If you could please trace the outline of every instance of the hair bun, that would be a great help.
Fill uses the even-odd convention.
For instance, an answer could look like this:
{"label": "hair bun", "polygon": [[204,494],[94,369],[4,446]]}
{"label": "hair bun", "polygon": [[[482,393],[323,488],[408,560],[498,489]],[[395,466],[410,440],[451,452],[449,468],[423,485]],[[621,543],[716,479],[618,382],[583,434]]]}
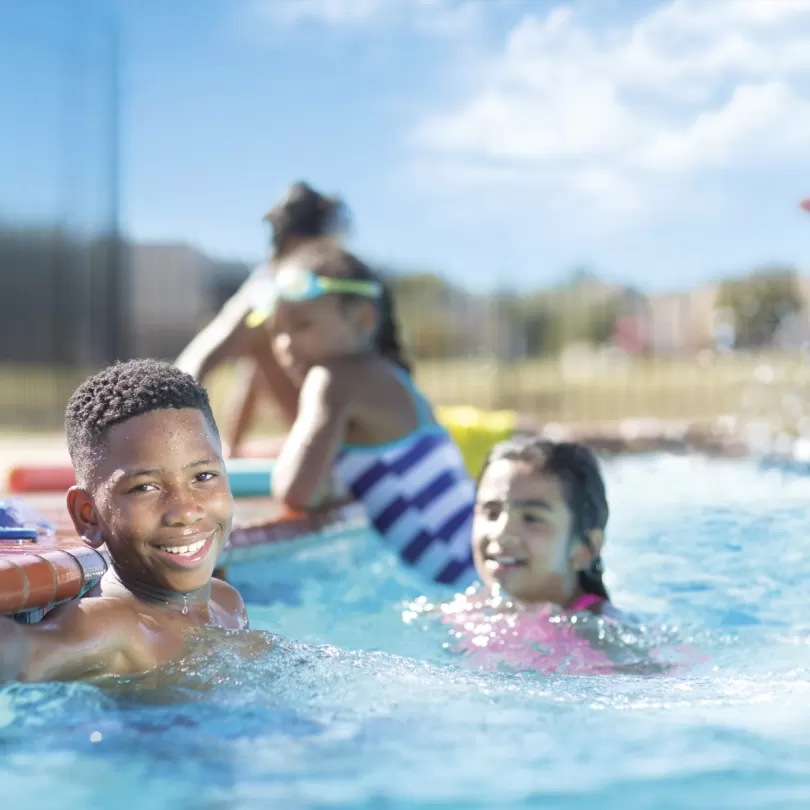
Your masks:
{"label": "hair bun", "polygon": [[264,219],[269,222],[273,230],[273,242],[277,249],[282,248],[292,238],[317,238],[347,230],[349,225],[349,211],[344,202],[337,196],[326,196],[317,191],[304,181],[298,181],[290,186],[281,201],[277,204],[265,215]]}

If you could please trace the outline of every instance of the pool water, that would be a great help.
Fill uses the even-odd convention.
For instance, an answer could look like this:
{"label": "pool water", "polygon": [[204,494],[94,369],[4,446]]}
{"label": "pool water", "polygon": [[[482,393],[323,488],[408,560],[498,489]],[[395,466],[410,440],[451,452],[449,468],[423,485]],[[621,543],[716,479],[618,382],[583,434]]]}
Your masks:
{"label": "pool water", "polygon": [[382,552],[373,536],[343,541],[240,572],[254,627],[280,636],[273,651],[241,664],[231,641],[151,680],[99,685],[14,685],[0,688],[0,774],[5,808],[107,808],[163,810],[186,808],[453,808],[622,808],[810,808],[810,615],[806,588],[810,578],[810,479],[760,471],[754,463],[658,456],[614,461],[605,465],[612,512],[605,561],[616,604],[641,618],[640,640],[652,647],[691,645],[706,659],[663,674],[634,673],[592,676],[478,671],[446,649],[447,631],[432,620],[403,622],[404,605],[424,592],[435,602],[441,592],[424,590]]}

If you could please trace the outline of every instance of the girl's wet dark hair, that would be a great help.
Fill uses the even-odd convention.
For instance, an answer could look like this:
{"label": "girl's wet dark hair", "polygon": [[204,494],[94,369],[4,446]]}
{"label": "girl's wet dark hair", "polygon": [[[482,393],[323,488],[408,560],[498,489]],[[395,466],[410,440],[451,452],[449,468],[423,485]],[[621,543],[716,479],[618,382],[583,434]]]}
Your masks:
{"label": "girl's wet dark hair", "polygon": [[[376,282],[382,286],[382,295],[376,300],[378,317],[374,343],[379,353],[409,373],[412,373],[412,366],[401,343],[394,298],[390,287],[382,276],[354,255],[336,245],[313,244],[305,246],[300,252],[296,251],[295,256],[311,271],[317,275]],[[369,302],[368,298],[351,294],[339,293],[338,297],[348,303],[360,301]]]}
{"label": "girl's wet dark hair", "polygon": [[[560,481],[564,497],[573,517],[572,533],[577,540],[590,547],[588,532],[595,529],[604,531],[609,517],[609,510],[606,491],[598,461],[594,453],[584,445],[572,442],[554,442],[535,435],[524,435],[501,442],[492,447],[485,460],[478,478],[479,483],[489,465],[497,460],[509,460],[525,462],[538,472],[552,475]],[[584,592],[609,601],[609,596],[603,581],[603,569],[601,555],[596,555],[587,569],[579,573],[580,586]]]}
{"label": "girl's wet dark hair", "polygon": [[326,196],[317,191],[305,182],[296,182],[290,186],[283,199],[264,215],[264,219],[271,225],[273,248],[277,255],[288,252],[292,244],[301,240],[313,239],[346,232],[349,228],[351,216],[348,207],[341,199],[335,196]]}
{"label": "girl's wet dark hair", "polygon": [[408,372],[412,374],[412,366],[405,353],[400,341],[398,320],[396,315],[394,299],[390,287],[379,275],[369,270],[371,277],[382,285],[382,294],[378,301],[378,325],[375,337],[375,345],[381,354]]}

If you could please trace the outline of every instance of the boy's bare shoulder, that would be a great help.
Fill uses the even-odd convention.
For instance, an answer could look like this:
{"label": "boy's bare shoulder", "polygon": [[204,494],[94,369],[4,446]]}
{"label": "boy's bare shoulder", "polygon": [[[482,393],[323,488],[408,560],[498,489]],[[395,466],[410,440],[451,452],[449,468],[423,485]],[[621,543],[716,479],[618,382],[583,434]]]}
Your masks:
{"label": "boy's bare shoulder", "polygon": [[119,628],[133,627],[141,619],[132,602],[118,597],[94,594],[82,598],[69,601],[58,606],[45,617],[40,624],[44,626],[58,626],[65,630],[73,629],[78,634],[92,634],[113,632]]}
{"label": "boy's bare shoulder", "polygon": [[226,582],[215,578],[211,584],[211,600],[222,613],[226,629],[248,629],[248,618],[244,602],[238,591]]}

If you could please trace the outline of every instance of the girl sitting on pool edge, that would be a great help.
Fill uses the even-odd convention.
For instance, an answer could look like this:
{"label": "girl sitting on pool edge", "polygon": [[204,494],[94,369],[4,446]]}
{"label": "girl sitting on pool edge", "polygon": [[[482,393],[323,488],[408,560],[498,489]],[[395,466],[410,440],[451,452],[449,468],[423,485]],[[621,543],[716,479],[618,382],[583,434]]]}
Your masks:
{"label": "girl sitting on pool edge", "polygon": [[281,261],[247,321],[254,327],[270,325],[274,358],[300,392],[297,416],[273,470],[273,494],[291,508],[311,508],[336,489],[350,493],[363,505],[376,531],[404,563],[432,582],[464,588],[476,579],[470,546],[475,486],[468,474],[461,453],[445,428],[438,424],[426,399],[415,385],[400,345],[392,295],[378,275],[352,254],[333,244],[309,244]]}
{"label": "girl sitting on pool edge", "polygon": [[264,328],[250,328],[246,318],[254,307],[257,291],[266,286],[279,262],[306,244],[317,243],[339,243],[348,231],[351,214],[345,203],[339,197],[323,195],[303,181],[291,184],[284,197],[263,218],[272,228],[272,253],[267,261],[259,265],[209,324],[196,335],[174,363],[201,382],[227,360],[238,360],[237,372],[232,383],[230,416],[223,432],[224,448],[227,456],[234,458],[240,455],[243,441],[253,421],[261,397],[266,394],[275,404],[283,421],[288,426],[294,422],[297,411],[298,389],[279,367],[271,350],[270,336]]}

